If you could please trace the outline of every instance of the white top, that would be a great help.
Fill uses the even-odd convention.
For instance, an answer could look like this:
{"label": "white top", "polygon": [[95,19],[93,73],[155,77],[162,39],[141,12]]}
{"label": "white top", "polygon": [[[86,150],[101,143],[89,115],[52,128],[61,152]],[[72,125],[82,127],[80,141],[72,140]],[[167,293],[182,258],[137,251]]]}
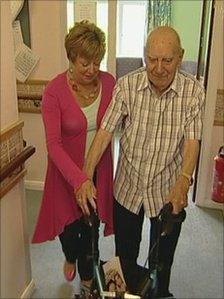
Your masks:
{"label": "white top", "polygon": [[95,136],[97,129],[97,116],[100,103],[102,90],[101,85],[100,87],[100,91],[97,98],[96,99],[92,104],[86,107],[81,107],[82,110],[86,117],[88,125],[87,126],[87,138],[86,143],[85,158],[87,155],[88,151]]}

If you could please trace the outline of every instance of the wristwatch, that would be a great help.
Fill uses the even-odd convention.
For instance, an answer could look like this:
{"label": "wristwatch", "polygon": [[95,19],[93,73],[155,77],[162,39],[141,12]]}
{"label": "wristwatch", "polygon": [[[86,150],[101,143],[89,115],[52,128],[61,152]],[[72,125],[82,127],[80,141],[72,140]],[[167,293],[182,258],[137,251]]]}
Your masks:
{"label": "wristwatch", "polygon": [[185,177],[188,181],[189,182],[189,186],[193,185],[193,180],[192,176],[184,172],[182,172],[181,175]]}

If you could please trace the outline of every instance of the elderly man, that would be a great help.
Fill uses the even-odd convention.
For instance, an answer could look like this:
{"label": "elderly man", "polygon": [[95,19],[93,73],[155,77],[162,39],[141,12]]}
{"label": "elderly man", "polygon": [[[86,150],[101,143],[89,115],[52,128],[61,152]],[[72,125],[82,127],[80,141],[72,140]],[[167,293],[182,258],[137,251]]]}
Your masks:
{"label": "elderly man", "polygon": [[[172,27],[157,27],[148,37],[146,45],[146,68],[141,68],[125,76],[118,81],[113,94],[113,99],[102,122],[91,148],[86,161],[85,170],[90,180],[83,183],[76,194],[78,202],[84,213],[89,214],[88,203],[95,207],[96,191],[92,183],[92,178],[96,166],[108,145],[116,128],[122,124],[122,133],[120,141],[120,153],[114,187],[115,205],[114,216],[116,254],[130,266],[137,263],[144,215],[150,218],[151,223],[150,234],[150,249],[157,239],[158,224],[157,217],[164,203],[171,202],[173,206],[173,213],[177,214],[188,205],[187,193],[192,182],[192,175],[197,161],[202,128],[202,119],[204,100],[204,89],[194,77],[179,70],[184,52],[177,32]],[[159,261],[161,268],[158,274],[158,289],[156,297],[167,297],[172,295],[169,291],[170,274],[175,250],[181,229],[181,224],[176,222],[170,235],[160,239]]]}

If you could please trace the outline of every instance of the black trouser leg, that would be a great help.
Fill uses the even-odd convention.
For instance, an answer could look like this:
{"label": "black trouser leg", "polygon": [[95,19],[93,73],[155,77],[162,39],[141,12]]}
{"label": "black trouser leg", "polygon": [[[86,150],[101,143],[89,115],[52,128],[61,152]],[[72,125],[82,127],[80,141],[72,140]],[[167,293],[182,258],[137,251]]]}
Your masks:
{"label": "black trouser leg", "polygon": [[76,263],[77,258],[79,253],[79,240],[80,224],[80,220],[78,220],[66,226],[65,227],[63,232],[59,235],[59,239],[61,243],[64,254],[67,262],[72,263]]}
{"label": "black trouser leg", "polygon": [[[78,269],[81,280],[88,280],[92,279],[94,274],[93,271],[93,265],[94,261],[93,259],[94,257],[98,259],[99,255],[98,243],[99,239],[99,221],[98,221],[96,222],[95,223],[95,227],[91,227],[84,222],[82,224],[82,233],[80,236],[80,250],[78,258]],[[94,250],[95,252],[92,251]]]}
{"label": "black trouser leg", "polygon": [[144,212],[142,207],[138,215],[132,213],[122,206],[115,200],[114,220],[115,232],[115,239],[116,255],[120,257],[120,259],[124,273],[126,282],[128,286],[129,290],[133,289],[136,287],[133,285],[137,283],[136,278],[136,274],[137,258],[138,258],[141,239],[142,228],[144,217]]}
{"label": "black trouser leg", "polygon": [[[156,247],[153,253],[149,258],[150,269],[155,268],[157,262],[160,269],[158,269],[157,294],[158,297],[167,296],[169,295],[169,288],[171,269],[172,264],[176,247],[180,233],[181,229],[181,223],[174,223],[172,231],[169,235],[165,236],[161,236],[159,240],[158,255],[158,261],[156,255]],[[151,218],[150,239],[150,250],[152,247],[158,239],[158,238],[161,233],[160,224],[157,218]]]}
{"label": "black trouser leg", "polygon": [[[93,276],[93,259],[91,258],[93,254],[92,249],[92,228],[84,222],[84,218],[80,218],[82,219],[78,220],[67,226],[65,228],[63,233],[59,235],[59,237],[62,247],[62,249],[65,255],[66,259],[69,263],[76,263],[76,260],[78,260],[78,269],[80,276],[81,280],[90,280]],[[94,245],[98,253],[99,226],[99,220],[96,224],[94,238]]]}
{"label": "black trouser leg", "polygon": [[130,260],[131,263],[134,262],[136,263],[138,257],[141,239],[142,226],[143,222],[144,214],[143,209],[141,209],[138,215],[132,213],[122,206],[115,200],[115,209],[114,213],[115,223],[115,237],[116,255],[124,258]]}

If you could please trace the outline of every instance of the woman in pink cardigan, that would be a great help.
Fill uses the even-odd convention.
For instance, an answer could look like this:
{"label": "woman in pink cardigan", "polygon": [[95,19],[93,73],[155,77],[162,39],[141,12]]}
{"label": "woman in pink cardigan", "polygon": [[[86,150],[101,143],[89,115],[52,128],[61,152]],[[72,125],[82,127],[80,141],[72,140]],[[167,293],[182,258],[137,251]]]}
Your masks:
{"label": "woman in pink cardigan", "polygon": [[[110,102],[115,81],[111,74],[99,70],[101,61],[105,53],[105,34],[93,24],[86,21],[78,23],[70,30],[65,39],[65,46],[69,63],[69,70],[58,75],[49,83],[43,95],[42,112],[45,128],[48,153],[48,164],[43,199],[39,216],[32,242],[39,243],[59,237],[65,257],[64,272],[66,279],[70,281],[74,279],[76,271],[76,261],[81,279],[81,287],[86,288],[91,286],[93,274],[92,261],[86,258],[91,254],[91,228],[85,221],[85,214],[89,215],[88,204],[83,212],[79,206],[76,194],[83,182],[89,180],[83,170],[85,158],[89,147],[100,124],[102,118]],[[111,146],[109,146],[102,158],[97,169],[95,176],[96,189],[94,193],[89,195],[91,205],[97,210],[98,217],[105,225],[105,235],[113,234],[113,197],[112,193],[113,181],[113,175]],[[95,241],[98,243],[98,235]]]}

